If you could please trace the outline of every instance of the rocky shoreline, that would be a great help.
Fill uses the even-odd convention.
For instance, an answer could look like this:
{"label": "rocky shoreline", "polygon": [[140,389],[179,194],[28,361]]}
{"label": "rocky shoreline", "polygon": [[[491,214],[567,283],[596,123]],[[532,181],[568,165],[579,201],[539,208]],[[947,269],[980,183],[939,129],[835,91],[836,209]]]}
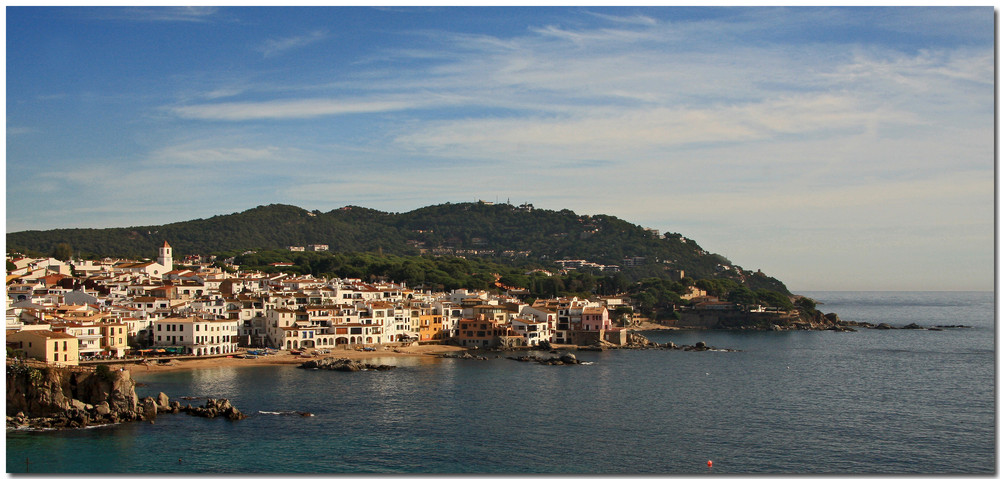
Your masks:
{"label": "rocky shoreline", "polygon": [[226,399],[208,397],[203,407],[172,401],[163,391],[156,397],[139,398],[135,391],[135,382],[127,370],[110,371],[79,367],[71,368],[60,368],[17,361],[7,361],[7,409],[6,424],[8,429],[44,430],[91,427],[137,421],[154,421],[157,415],[182,413],[205,418],[223,417],[232,420],[240,420],[247,417]]}
{"label": "rocky shoreline", "polygon": [[[570,346],[575,351],[601,351],[621,349],[653,349],[687,351],[711,351],[734,352],[740,351],[735,349],[710,347],[704,341],[691,345],[678,345],[673,342],[657,343],[636,332],[629,332],[626,345],[617,345],[604,341],[582,346]],[[549,357],[542,357],[534,355],[507,356],[506,359],[528,362],[535,362],[552,365],[575,364],[580,364],[575,355],[562,349],[557,349],[551,345],[544,345],[532,348],[504,348],[492,350],[492,352],[517,351],[541,351],[554,355]],[[480,360],[490,360],[487,356],[481,354],[477,355],[469,352],[465,352],[461,354],[455,353],[438,354],[438,357],[445,358]],[[496,358],[505,357],[496,354]]]}
{"label": "rocky shoreline", "polygon": [[753,313],[741,311],[708,311],[690,312],[682,314],[682,319],[669,329],[678,330],[700,330],[777,331],[821,331],[856,332],[858,328],[871,329],[900,329],[941,331],[951,328],[963,328],[968,327],[963,325],[942,325],[927,327],[913,323],[903,326],[893,326],[886,323],[875,324],[870,322],[841,320],[836,313],[825,313],[817,310],[811,312],[799,311],[771,313]]}
{"label": "rocky shoreline", "polygon": [[876,324],[868,322],[843,321],[842,324],[870,329],[877,329],[884,330],[895,329],[918,330],[939,331],[943,331],[946,329],[954,329],[969,328],[969,326],[963,325],[939,325],[927,327],[921,326],[915,323],[911,323],[901,327],[893,326],[886,323],[880,323]]}
{"label": "rocky shoreline", "polygon": [[[204,405],[184,404],[171,400],[162,392],[156,397],[138,398],[129,369],[123,367],[117,370],[85,367],[56,367],[37,362],[7,360],[7,429],[34,429],[41,430],[90,427],[136,421],[154,421],[157,415],[182,413],[205,418],[225,417],[230,420],[240,420],[247,417],[226,399],[181,397],[185,401],[205,400]],[[652,349],[686,351],[739,351],[732,349],[711,347],[701,341],[693,345],[678,345],[672,342],[659,344],[634,331],[628,334],[626,344],[618,345],[602,341],[581,346],[545,345],[540,347],[492,350],[488,353],[499,359],[502,352],[523,351],[548,352],[551,356],[528,354],[505,357],[511,360],[549,365],[575,365],[582,364],[571,351],[602,351],[614,349]],[[818,312],[813,316],[792,321],[722,324],[702,329],[761,330],[777,331],[790,330],[816,330],[857,331],[853,328],[942,331],[948,329],[970,327],[959,324],[924,327],[914,323],[903,326],[839,320],[836,314],[822,314]],[[304,369],[347,371],[388,371],[397,366],[367,363],[358,359],[328,357],[308,360],[297,364]],[[487,360],[486,351],[476,353],[464,352],[425,352],[421,354],[443,358]]]}
{"label": "rocky shoreline", "polygon": [[315,359],[306,361],[299,365],[298,368],[307,369],[313,369],[332,370],[348,372],[367,371],[365,370],[378,371],[387,371],[395,368],[397,366],[387,365],[378,365],[347,358],[324,358],[320,359]]}

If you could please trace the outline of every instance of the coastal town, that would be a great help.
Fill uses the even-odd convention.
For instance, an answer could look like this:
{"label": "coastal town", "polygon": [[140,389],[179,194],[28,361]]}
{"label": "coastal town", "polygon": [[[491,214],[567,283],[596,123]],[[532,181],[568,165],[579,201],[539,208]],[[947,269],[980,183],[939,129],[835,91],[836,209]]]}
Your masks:
{"label": "coastal town", "polygon": [[167,356],[178,357],[240,356],[265,348],[296,353],[305,350],[372,350],[411,345],[454,345],[468,350],[545,345],[624,345],[628,329],[611,321],[611,312],[628,306],[628,297],[564,298],[538,299],[527,305],[516,292],[499,289],[495,292],[460,290],[436,292],[414,290],[403,284],[289,274],[226,270],[189,258],[175,263],[171,246],[165,240],[155,261],[62,261],[52,258],[8,257],[7,296],[7,351],[21,351],[28,358],[58,365],[76,365],[99,359],[130,359]]}

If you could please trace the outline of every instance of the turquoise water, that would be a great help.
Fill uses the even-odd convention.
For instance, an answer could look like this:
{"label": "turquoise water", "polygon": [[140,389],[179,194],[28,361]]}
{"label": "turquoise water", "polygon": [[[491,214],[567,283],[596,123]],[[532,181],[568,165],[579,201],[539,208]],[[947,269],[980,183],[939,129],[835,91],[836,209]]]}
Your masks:
{"label": "turquoise water", "polygon": [[[844,319],[930,326],[964,324],[973,327],[943,331],[863,330],[856,333],[814,332],[655,332],[647,334],[654,341],[692,344],[699,341],[740,352],[631,351],[579,352],[585,366],[555,367],[497,359],[486,361],[421,358],[387,358],[380,361],[400,366],[392,371],[353,373],[302,370],[292,367],[247,367],[142,375],[139,395],[226,397],[251,417],[238,423],[179,415],[158,417],[154,424],[141,423],[76,431],[7,433],[7,473],[73,473],[502,473],[616,474],[763,473],[995,473],[995,346],[993,293],[809,293],[825,312],[837,312]],[[284,411],[309,411],[315,417],[267,414]]]}

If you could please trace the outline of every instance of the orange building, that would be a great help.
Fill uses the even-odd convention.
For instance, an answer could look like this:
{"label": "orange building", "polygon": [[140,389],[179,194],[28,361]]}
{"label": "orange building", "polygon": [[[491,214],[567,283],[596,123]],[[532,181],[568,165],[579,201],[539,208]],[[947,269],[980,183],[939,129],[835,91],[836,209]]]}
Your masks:
{"label": "orange building", "polygon": [[120,322],[111,323],[110,321],[105,323],[99,323],[103,334],[102,343],[103,350],[112,356],[119,357],[125,356],[125,352],[128,348],[128,325]]}
{"label": "orange building", "polygon": [[419,322],[419,341],[434,341],[446,339],[443,330],[443,323],[444,317],[441,315],[420,315],[418,320]]}
{"label": "orange building", "polygon": [[505,338],[511,333],[510,327],[504,324],[498,319],[490,319],[481,315],[476,319],[463,319],[458,321],[458,341],[461,346],[466,347],[493,348],[500,344],[501,338]]}

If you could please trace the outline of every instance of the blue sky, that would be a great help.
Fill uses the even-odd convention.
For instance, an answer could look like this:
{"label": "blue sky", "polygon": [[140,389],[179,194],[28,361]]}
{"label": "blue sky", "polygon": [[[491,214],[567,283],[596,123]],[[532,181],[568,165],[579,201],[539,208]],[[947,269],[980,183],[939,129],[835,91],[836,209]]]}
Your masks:
{"label": "blue sky", "polygon": [[682,234],[739,265],[777,276],[793,290],[992,290],[994,266],[994,15],[992,6],[973,7],[779,8],[571,7],[533,8],[326,7],[252,8],[7,7],[6,178],[7,231],[162,224],[242,211],[262,204],[283,203],[325,211],[351,204],[399,213],[438,203],[496,199],[585,214],[610,214],[641,225]]}

